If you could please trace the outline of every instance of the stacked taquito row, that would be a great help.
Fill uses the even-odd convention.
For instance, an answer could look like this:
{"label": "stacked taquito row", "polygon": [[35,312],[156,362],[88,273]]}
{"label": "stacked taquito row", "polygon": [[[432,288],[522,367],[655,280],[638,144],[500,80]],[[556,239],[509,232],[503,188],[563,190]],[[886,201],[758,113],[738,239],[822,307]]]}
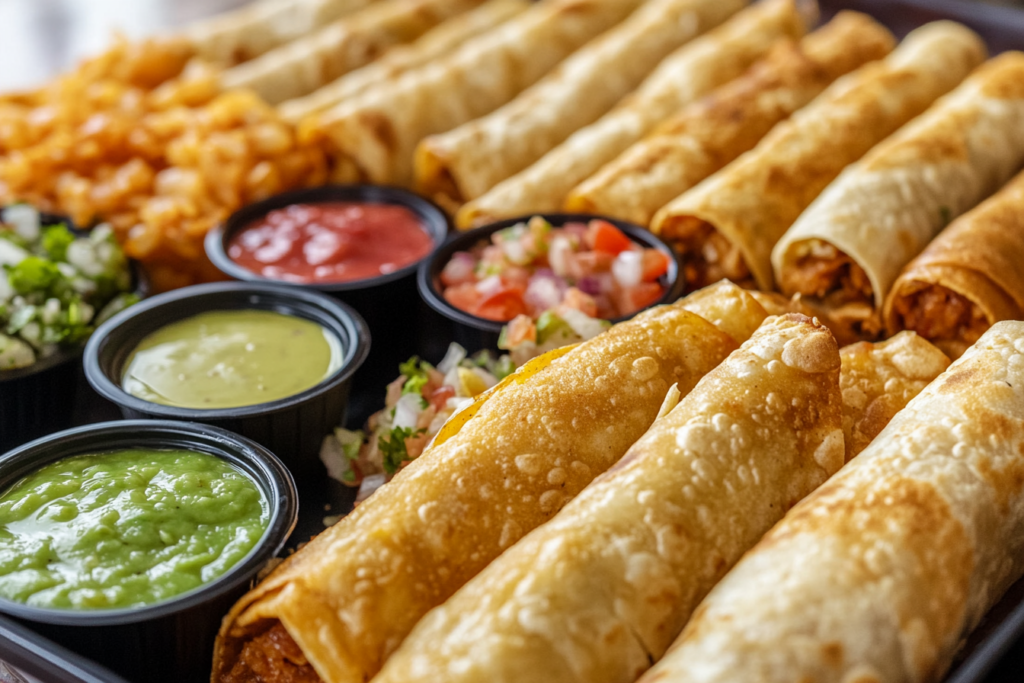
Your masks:
{"label": "stacked taquito row", "polygon": [[[846,442],[845,427],[863,437],[866,429],[881,429],[885,423],[871,420],[905,403],[948,365],[948,360],[927,342],[908,334],[875,349],[866,344],[841,354],[831,334],[818,322],[796,313],[769,318],[740,349],[704,378],[691,393],[664,414],[613,468],[596,480],[552,520],[524,538],[420,622],[376,678],[384,683],[430,681],[513,683],[534,680],[582,683],[630,683],[662,656],[701,599],[726,572],[793,505],[828,479],[854,452],[860,440]],[[918,356],[913,365],[903,357],[907,352]]]}
{"label": "stacked taquito row", "polygon": [[951,221],[994,193],[1024,164],[1024,53],[1007,52],[982,65],[957,89],[846,170],[830,185],[773,248],[772,265],[781,291],[817,298],[832,315],[871,336],[882,329],[881,315],[885,299],[903,267]]}
{"label": "stacked taquito row", "polygon": [[1024,570],[1024,322],[1005,321],[995,324],[954,364],[895,417],[870,446],[826,484],[790,512],[708,595],[667,655],[640,683],[713,683],[731,681],[843,683],[860,680],[899,683],[941,680],[965,636]]}
{"label": "stacked taquito row", "polygon": [[[455,434],[433,447],[347,517],[305,546],[237,604],[225,620],[216,648],[214,681],[260,680],[256,672],[268,669],[334,682],[363,680],[375,674],[426,612],[445,601],[526,534],[549,520],[596,477],[617,462],[656,420],[670,386],[684,398],[700,380],[757,330],[769,313],[785,313],[800,306],[774,294],[751,293],[725,282],[673,305],[653,309],[550,361],[529,364],[486,400]],[[907,383],[921,378],[876,371],[902,354],[863,351],[859,371],[850,374],[851,411],[845,420],[838,406],[829,424],[826,468],[837,469],[844,459],[844,421],[853,429],[867,430],[900,401]],[[811,346],[836,344],[822,327],[802,318],[796,327],[824,341]],[[808,397],[802,409],[816,416],[817,404]],[[838,383],[830,390],[837,401],[847,392]],[[678,612],[674,611],[669,629],[683,626]],[[910,343],[927,344],[907,332]]]}

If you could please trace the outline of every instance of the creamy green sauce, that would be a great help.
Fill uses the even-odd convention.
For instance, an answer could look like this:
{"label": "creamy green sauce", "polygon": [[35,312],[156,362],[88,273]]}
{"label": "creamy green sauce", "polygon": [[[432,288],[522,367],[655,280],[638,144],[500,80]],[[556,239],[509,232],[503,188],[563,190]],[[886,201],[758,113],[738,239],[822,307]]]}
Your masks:
{"label": "creamy green sauce", "polygon": [[123,378],[123,387],[128,393],[151,402],[172,406],[202,409],[229,408],[259,404],[289,397],[311,388],[336,371],[341,366],[342,350],[337,337],[317,323],[298,317],[262,310],[210,311],[169,325],[145,338],[133,352]]}
{"label": "creamy green sauce", "polygon": [[30,474],[0,496],[0,597],[34,606],[63,609],[112,609],[155,604],[198,587],[227,572],[255,546],[268,526],[269,506],[255,482],[220,457],[188,451],[125,450],[63,458]]}

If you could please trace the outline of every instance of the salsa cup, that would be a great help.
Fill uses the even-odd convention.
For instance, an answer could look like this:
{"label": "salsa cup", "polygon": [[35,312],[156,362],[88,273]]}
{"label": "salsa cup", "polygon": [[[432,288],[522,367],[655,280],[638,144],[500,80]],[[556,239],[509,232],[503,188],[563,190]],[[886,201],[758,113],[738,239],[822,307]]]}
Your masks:
{"label": "salsa cup", "polygon": [[[318,292],[274,284],[233,282],[199,285],[157,295],[111,318],[96,331],[86,346],[84,362],[87,380],[99,395],[119,406],[125,418],[170,419],[211,424],[236,432],[261,444],[276,454],[297,474],[315,474],[323,471],[317,456],[323,437],[344,420],[353,374],[366,359],[370,346],[370,334],[362,318],[348,306]],[[246,310],[273,311],[311,320],[334,334],[341,344],[343,361],[337,370],[314,386],[297,394],[274,401],[233,408],[198,409],[163,405],[136,397],[122,388],[122,377],[131,354],[145,337],[169,324],[209,311]]]}
{"label": "salsa cup", "polygon": [[36,607],[0,598],[0,612],[21,621],[40,634],[135,681],[196,681],[208,678],[212,657],[213,642],[223,616],[248,588],[259,570],[280,551],[297,520],[298,502],[294,481],[286,467],[269,451],[250,440],[214,426],[169,421],[134,420],[102,423],[61,432],[30,443],[0,457],[0,491],[4,491],[23,477],[45,465],[69,456],[131,448],[184,449],[202,452],[222,458],[246,474],[263,493],[270,515],[264,535],[246,556],[220,576],[195,589],[165,601],[142,607],[102,610],[73,610]]}
{"label": "salsa cup", "polygon": [[[436,345],[442,354],[447,343],[434,331],[445,322],[422,303],[416,289],[416,273],[418,265],[429,259],[430,255],[388,274],[349,282],[288,283],[265,277],[238,264],[228,256],[228,244],[237,232],[275,210],[299,203],[316,204],[331,202],[360,202],[401,206],[414,213],[433,240],[434,249],[443,242],[449,230],[449,222],[443,211],[423,197],[396,187],[369,185],[331,185],[285,192],[246,206],[229,217],[225,222],[208,233],[205,243],[206,253],[214,265],[229,278],[251,282],[277,282],[293,287],[326,293],[351,306],[363,317],[374,337],[374,344],[367,362],[355,378],[360,385],[383,386],[397,375],[399,364],[415,353],[428,353]],[[360,422],[370,414],[360,408],[354,421]]]}
{"label": "salsa cup", "polygon": [[[594,219],[601,219],[613,224],[635,242],[646,248],[658,249],[669,257],[669,270],[658,280],[665,288],[664,295],[650,306],[672,303],[682,295],[685,283],[680,276],[681,266],[677,254],[665,243],[641,226],[620,220],[592,214],[568,213],[537,213],[499,221],[468,231],[454,235],[420,266],[417,276],[419,294],[429,307],[443,316],[447,320],[446,338],[456,341],[471,353],[483,349],[496,350],[500,333],[506,323],[482,318],[462,310],[448,302],[443,296],[440,276],[445,266],[456,252],[469,250],[481,242],[489,242],[492,235],[499,231],[530,220],[534,216],[539,216],[556,227],[572,222],[587,222]],[[630,319],[637,312],[610,320],[615,323]]]}

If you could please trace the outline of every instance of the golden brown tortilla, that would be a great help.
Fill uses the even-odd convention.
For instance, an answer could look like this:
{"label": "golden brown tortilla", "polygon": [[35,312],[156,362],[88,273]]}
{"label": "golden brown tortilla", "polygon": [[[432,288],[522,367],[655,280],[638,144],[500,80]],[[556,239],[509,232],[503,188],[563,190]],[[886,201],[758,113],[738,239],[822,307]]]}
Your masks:
{"label": "golden brown tortilla", "polygon": [[837,78],[889,53],[896,43],[890,32],[865,14],[843,11],[827,24],[796,43],[787,40],[776,46],[771,53],[740,77],[660,124],[657,129],[568,193],[565,210],[614,216],[646,227],[658,209],[755,146],[772,127],[812,100]]}
{"label": "golden brown tortilla", "polygon": [[710,593],[664,659],[640,679],[640,683],[732,683],[736,681],[842,683],[877,681],[892,683],[941,681],[962,641],[1012,583],[1024,575],[1024,475],[1024,322],[1000,322],[993,326],[966,354],[899,412],[872,444],[822,487],[792,510]]}

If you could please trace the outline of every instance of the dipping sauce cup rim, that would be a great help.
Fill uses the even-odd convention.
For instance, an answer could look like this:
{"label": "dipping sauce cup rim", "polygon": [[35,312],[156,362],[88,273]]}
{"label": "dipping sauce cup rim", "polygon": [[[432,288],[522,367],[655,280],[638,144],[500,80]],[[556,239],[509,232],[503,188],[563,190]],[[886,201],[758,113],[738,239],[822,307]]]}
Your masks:
{"label": "dipping sauce cup rim", "polygon": [[251,579],[267,561],[282,549],[297,521],[298,493],[291,473],[275,455],[252,440],[215,426],[166,420],[123,420],[94,424],[62,431],[33,441],[0,456],[0,492],[4,492],[22,478],[46,465],[71,456],[136,448],[193,450],[226,460],[244,473],[260,490],[268,507],[269,519],[264,533],[248,553],[221,575],[194,589],[160,602],[138,607],[84,610],[32,606],[0,597],[0,612],[19,618],[42,623],[72,626],[103,626],[144,622],[185,611],[234,589]]}
{"label": "dipping sauce cup rim", "polygon": [[[115,315],[96,330],[86,345],[84,361],[86,378],[94,390],[108,400],[134,411],[160,417],[201,422],[245,417],[281,412],[314,400],[351,378],[368,356],[371,341],[369,329],[362,317],[348,305],[319,292],[291,287],[276,283],[223,282],[191,286],[154,296]],[[234,407],[205,409],[165,405],[145,400],[128,393],[122,386],[123,377],[110,377],[105,359],[111,350],[125,360],[146,336],[170,324],[204,312],[247,309],[269,310],[310,320],[319,324],[339,338],[347,355],[338,369],[309,389],[274,401]],[[217,300],[219,295],[248,295],[249,306],[200,304],[204,300]],[[193,298],[197,305],[184,315],[162,316],[161,309],[178,305]],[[145,319],[137,333],[127,332],[128,326]],[[321,314],[320,319],[302,314],[316,308]],[[343,334],[324,322],[329,319]],[[116,369],[123,374],[123,362]]]}
{"label": "dipping sauce cup rim", "polygon": [[540,216],[556,228],[571,222],[588,222],[595,219],[607,221],[620,229],[634,242],[639,243],[642,247],[657,249],[670,257],[668,272],[660,280],[667,285],[664,294],[651,305],[624,316],[611,319],[612,324],[628,320],[642,311],[652,307],[673,302],[680,297],[686,284],[681,275],[682,269],[678,254],[662,240],[640,225],[598,214],[584,213],[550,213],[536,212],[491,223],[466,231],[454,234],[427,259],[421,263],[417,275],[417,283],[421,297],[432,309],[457,323],[488,332],[498,334],[509,321],[494,321],[474,315],[451,304],[444,297],[439,285],[439,275],[455,252],[467,250],[499,231],[528,221],[535,216]]}
{"label": "dipping sauce cup rim", "polygon": [[[450,225],[446,214],[433,202],[412,192],[394,186],[363,184],[335,184],[299,189],[280,193],[241,208],[207,233],[204,245],[208,257],[221,272],[234,279],[243,281],[276,283],[292,287],[299,287],[334,293],[373,288],[414,274],[419,266],[430,259],[432,254],[443,244]],[[317,282],[299,283],[267,277],[252,271],[234,261],[228,254],[228,243],[235,233],[275,210],[298,203],[321,204],[330,202],[358,202],[402,206],[415,214],[433,242],[433,247],[425,256],[393,272],[370,278],[339,282]]]}

